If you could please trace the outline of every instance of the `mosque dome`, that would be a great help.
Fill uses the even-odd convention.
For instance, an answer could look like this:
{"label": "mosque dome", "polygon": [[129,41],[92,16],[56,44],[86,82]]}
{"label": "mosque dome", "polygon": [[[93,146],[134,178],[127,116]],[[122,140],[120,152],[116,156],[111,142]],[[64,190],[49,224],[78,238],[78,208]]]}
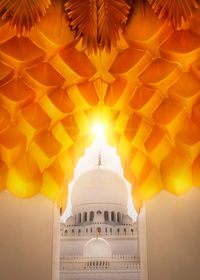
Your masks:
{"label": "mosque dome", "polygon": [[114,204],[121,205],[127,207],[128,199],[128,193],[126,185],[123,179],[115,172],[111,169],[100,166],[90,169],[79,176],[79,177],[75,182],[72,190],[71,199],[72,207],[80,206],[88,204]]}
{"label": "mosque dome", "polygon": [[71,216],[67,218],[65,224],[68,225],[75,225],[75,217],[73,216]]}
{"label": "mosque dome", "polygon": [[123,224],[132,224],[133,223],[132,219],[129,215],[125,215],[123,218]]}
{"label": "mosque dome", "polygon": [[85,245],[83,249],[83,256],[86,258],[91,258],[95,259],[102,258],[111,258],[112,256],[112,250],[110,245],[105,239],[96,237],[89,240]]}

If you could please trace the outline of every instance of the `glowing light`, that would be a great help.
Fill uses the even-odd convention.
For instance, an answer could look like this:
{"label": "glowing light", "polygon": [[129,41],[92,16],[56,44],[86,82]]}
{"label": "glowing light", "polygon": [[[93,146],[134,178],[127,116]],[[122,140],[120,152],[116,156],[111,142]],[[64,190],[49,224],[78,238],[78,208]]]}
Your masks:
{"label": "glowing light", "polygon": [[[103,123],[101,119],[101,122],[93,122],[93,124],[90,128],[92,133],[95,138],[93,142],[89,147],[85,149],[85,152],[83,156],[79,158],[78,162],[74,170],[74,179],[70,182],[68,186],[68,190],[69,198],[71,198],[71,194],[74,183],[79,176],[90,168],[98,165],[98,156],[100,151],[102,158],[102,166],[106,167],[113,170],[118,173],[123,177],[123,170],[121,164],[120,158],[117,153],[117,149],[111,146],[107,143],[105,135],[106,135],[109,129],[109,126],[106,121],[106,119]],[[131,195],[131,184],[125,180],[128,188],[129,195],[128,208],[128,212],[131,217],[136,221],[137,214],[133,206]],[[72,205],[71,204],[71,199],[69,199],[65,212],[62,217],[63,221],[71,215],[72,215],[71,210]],[[69,162],[69,159],[65,160],[63,164],[66,167],[67,162]],[[123,144],[123,148],[128,150],[127,145]],[[67,169],[74,168],[68,165]]]}
{"label": "glowing light", "polygon": [[92,128],[94,133],[97,137],[103,137],[104,136],[104,132],[105,126],[103,124],[99,123],[95,123]]}

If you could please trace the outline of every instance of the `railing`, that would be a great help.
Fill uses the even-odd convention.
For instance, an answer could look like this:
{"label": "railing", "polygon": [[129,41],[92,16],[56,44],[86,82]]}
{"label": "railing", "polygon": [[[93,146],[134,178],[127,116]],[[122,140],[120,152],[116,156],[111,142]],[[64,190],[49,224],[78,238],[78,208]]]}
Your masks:
{"label": "railing", "polygon": [[[94,237],[94,235],[96,232],[97,231],[89,232],[81,232],[75,231],[74,233],[70,232],[64,233],[66,232],[61,232],[61,236],[60,234],[61,239],[64,239],[70,237],[70,238],[75,237]],[[103,238],[110,237],[125,237],[125,236],[130,238],[131,237],[137,238],[137,232],[132,233],[130,232],[119,232],[121,233],[116,232],[112,232],[112,233],[108,231],[106,234],[106,232],[102,232],[100,233],[100,237],[105,237]]]}
{"label": "railing", "polygon": [[62,257],[60,261],[60,270],[61,272],[68,271],[98,271],[108,271],[106,270],[113,271],[123,271],[125,270],[133,272],[140,272],[140,262],[135,260],[131,260],[130,258],[122,258],[102,259],[95,260],[87,259],[82,258],[84,257],[79,256],[75,256],[73,257]]}
{"label": "railing", "polygon": [[[116,260],[129,260],[139,262],[139,258],[135,256],[129,255],[120,255],[116,254],[118,255],[113,255],[111,259],[109,259],[113,261]],[[60,261],[65,261],[63,262],[70,261],[84,261],[87,259],[85,258],[81,255],[75,255],[73,256],[62,256],[60,257]],[[91,260],[89,259],[88,259],[86,260]]]}

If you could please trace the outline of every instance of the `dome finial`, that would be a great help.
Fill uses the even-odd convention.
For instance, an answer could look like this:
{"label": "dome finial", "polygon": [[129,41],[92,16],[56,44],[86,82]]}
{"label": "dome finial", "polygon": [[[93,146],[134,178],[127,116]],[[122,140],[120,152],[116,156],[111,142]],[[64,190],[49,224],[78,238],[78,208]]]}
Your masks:
{"label": "dome finial", "polygon": [[101,152],[99,152],[98,166],[99,167],[102,165]]}
{"label": "dome finial", "polygon": [[99,237],[99,231],[97,227],[96,232],[96,239],[100,238]]}

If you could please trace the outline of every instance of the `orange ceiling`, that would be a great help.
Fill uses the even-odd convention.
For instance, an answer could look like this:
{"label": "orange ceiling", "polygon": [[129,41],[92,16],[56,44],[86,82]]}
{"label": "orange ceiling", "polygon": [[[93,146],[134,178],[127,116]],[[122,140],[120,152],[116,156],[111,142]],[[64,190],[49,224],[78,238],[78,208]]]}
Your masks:
{"label": "orange ceiling", "polygon": [[0,169],[0,191],[7,187],[14,195],[21,197],[30,197],[40,192],[46,195],[64,209],[67,199],[67,184],[73,177],[73,171],[79,157],[83,155],[84,149],[92,143],[91,124],[97,120],[106,123],[106,135],[108,143],[117,147],[117,151],[121,158],[125,178],[133,185],[132,190],[134,204],[138,210],[142,205],[142,201],[151,198],[163,188],[177,195],[184,193],[193,186],[200,186],[200,9],[196,9],[190,22],[190,29],[178,31],[164,19],[159,19],[148,2],[136,1],[128,22],[115,47],[108,53],[104,50],[88,54],[86,47],[81,45],[81,40],[75,40],[66,18],[61,0],[54,0],[50,5],[45,16],[26,36],[17,37],[14,29],[10,29],[8,22],[1,20],[0,25]]}

